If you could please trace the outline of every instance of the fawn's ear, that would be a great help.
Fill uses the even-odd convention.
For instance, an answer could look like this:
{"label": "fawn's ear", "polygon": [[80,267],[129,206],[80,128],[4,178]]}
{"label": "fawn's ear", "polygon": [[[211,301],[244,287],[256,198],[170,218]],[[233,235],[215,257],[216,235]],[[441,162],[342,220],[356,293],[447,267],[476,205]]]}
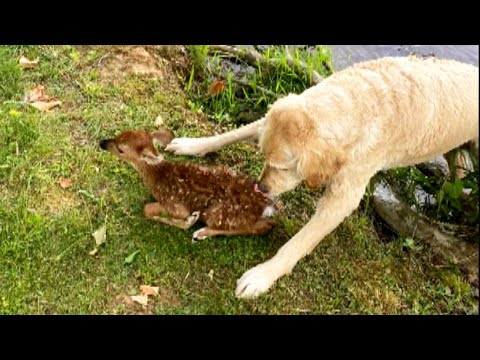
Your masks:
{"label": "fawn's ear", "polygon": [[151,132],[150,134],[154,145],[157,146],[162,149],[166,147],[174,138],[175,137],[172,131],[169,130],[165,128],[160,128],[159,130]]}
{"label": "fawn's ear", "polygon": [[162,155],[158,154],[156,154],[151,150],[147,148],[141,152],[141,159],[146,163],[150,165],[154,165],[158,164],[162,162],[164,158]]}

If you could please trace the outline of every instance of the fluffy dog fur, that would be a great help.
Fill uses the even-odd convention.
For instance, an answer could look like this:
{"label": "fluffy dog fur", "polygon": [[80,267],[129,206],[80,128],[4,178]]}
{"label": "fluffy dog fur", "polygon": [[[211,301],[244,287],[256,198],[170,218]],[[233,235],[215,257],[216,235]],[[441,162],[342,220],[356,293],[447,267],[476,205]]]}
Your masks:
{"label": "fluffy dog fur", "polygon": [[372,176],[380,170],[417,164],[431,159],[470,141],[474,141],[478,151],[478,68],[454,61],[411,58],[384,58],[359,64],[337,73],[299,95],[290,95],[275,102],[263,119],[240,129],[214,137],[196,139],[180,138],[173,141],[166,149],[179,154],[201,155],[242,140],[259,138],[261,150],[266,154],[266,162],[259,182],[273,196],[291,190],[303,180],[313,189],[322,184],[327,185],[324,195],[318,202],[316,213],[310,221],[269,260],[247,271],[237,282],[236,294],[240,297],[253,297],[267,291],[278,278],[290,272],[300,259],[311,252],[319,242],[357,208]]}
{"label": "fluffy dog fur", "polygon": [[157,201],[144,206],[145,217],[188,230],[198,219],[208,226],[194,232],[193,240],[202,240],[209,236],[222,235],[253,235],[264,234],[273,227],[274,221],[264,218],[273,213],[272,202],[258,190],[255,184],[248,178],[223,167],[209,168],[190,163],[168,162],[158,153],[154,143],[164,146],[172,140],[173,135],[167,128],[150,133],[143,131],[128,131],[121,134],[114,139],[103,140],[99,145],[104,149],[112,153],[121,159],[129,162],[136,168],[144,183],[150,190]]}

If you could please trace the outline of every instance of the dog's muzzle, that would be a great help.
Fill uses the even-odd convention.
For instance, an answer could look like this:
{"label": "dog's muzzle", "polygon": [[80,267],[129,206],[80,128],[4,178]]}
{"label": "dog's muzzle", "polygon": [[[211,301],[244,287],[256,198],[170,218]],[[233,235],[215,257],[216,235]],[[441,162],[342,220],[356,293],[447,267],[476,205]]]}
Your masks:
{"label": "dog's muzzle", "polygon": [[268,198],[270,198],[268,193],[268,189],[262,184],[259,184],[255,183],[254,186],[254,190],[256,193],[260,193],[263,197]]}

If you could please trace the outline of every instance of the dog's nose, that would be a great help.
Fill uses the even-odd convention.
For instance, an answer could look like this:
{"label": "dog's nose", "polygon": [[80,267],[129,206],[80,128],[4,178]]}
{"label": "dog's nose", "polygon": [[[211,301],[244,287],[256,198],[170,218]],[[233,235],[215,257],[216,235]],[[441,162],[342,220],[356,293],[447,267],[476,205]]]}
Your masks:
{"label": "dog's nose", "polygon": [[99,145],[100,145],[100,147],[104,150],[108,149],[107,148],[108,140],[102,140]]}

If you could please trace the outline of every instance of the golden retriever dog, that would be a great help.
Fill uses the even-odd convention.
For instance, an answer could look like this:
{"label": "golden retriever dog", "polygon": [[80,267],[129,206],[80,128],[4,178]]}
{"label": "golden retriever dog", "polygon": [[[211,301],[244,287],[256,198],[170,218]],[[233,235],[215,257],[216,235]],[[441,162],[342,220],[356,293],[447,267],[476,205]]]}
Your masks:
{"label": "golden retriever dog", "polygon": [[396,167],[408,166],[424,162],[473,140],[478,150],[479,126],[478,118],[479,86],[479,73],[476,67],[454,61],[408,57],[404,58],[386,58],[357,64],[333,75],[299,95],[292,94],[276,101],[262,119],[239,129],[216,136],[196,139],[177,138],[166,149],[177,154],[201,155],[220,149],[226,145],[249,139],[259,139],[261,151],[266,155],[266,161],[260,179],[260,188],[272,197],[293,189],[303,180],[310,189],[326,185],[324,194],[317,204],[316,212],[309,222],[269,260],[250,269],[237,281],[236,296],[241,297],[255,297],[267,291],[280,277],[291,272],[297,262],[312,251],[318,243],[358,207],[369,181],[378,171]]}

